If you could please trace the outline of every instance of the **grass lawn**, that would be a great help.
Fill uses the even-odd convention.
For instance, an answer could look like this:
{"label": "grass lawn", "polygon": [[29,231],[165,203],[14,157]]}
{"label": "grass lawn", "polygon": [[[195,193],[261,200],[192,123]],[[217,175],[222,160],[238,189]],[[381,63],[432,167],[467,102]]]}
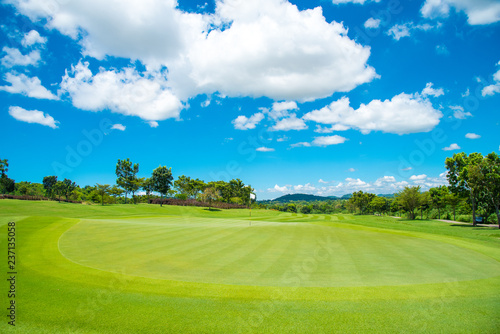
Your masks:
{"label": "grass lawn", "polygon": [[[17,237],[16,328],[9,327],[6,316],[0,325],[0,332],[39,333],[269,333],[329,333],[333,332],[372,333],[420,332],[425,333],[500,333],[500,230],[493,228],[475,228],[432,221],[411,221],[371,216],[286,214],[272,211],[252,210],[251,221],[248,210],[209,211],[202,208],[143,205],[90,206],[64,203],[0,200],[1,250],[7,255],[7,223],[15,220]],[[8,308],[8,282],[2,279],[2,309]],[[2,262],[2,272],[7,273],[7,257]]]}

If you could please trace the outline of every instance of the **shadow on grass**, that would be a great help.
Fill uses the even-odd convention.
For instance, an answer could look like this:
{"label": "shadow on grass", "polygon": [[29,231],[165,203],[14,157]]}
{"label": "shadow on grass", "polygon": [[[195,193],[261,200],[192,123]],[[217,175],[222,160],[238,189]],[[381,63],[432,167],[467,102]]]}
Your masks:
{"label": "shadow on grass", "polygon": [[213,208],[206,208],[202,210],[209,211],[216,211],[214,212],[219,211],[223,211],[221,209]]}
{"label": "shadow on grass", "polygon": [[498,229],[498,225],[484,226],[477,226],[461,224],[451,224],[450,226],[456,227],[469,228],[475,229],[478,230]]}

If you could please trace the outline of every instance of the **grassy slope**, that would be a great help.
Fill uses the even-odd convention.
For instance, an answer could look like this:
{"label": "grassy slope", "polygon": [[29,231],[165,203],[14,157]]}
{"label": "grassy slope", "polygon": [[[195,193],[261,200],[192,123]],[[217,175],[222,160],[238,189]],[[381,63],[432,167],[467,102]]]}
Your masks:
{"label": "grassy slope", "polygon": [[[242,220],[248,218],[247,210],[209,212],[199,208],[132,206],[92,207],[68,204],[12,201],[0,201],[0,224],[4,224],[13,216],[17,221],[19,274],[18,280],[18,331],[36,333],[73,332],[89,333],[144,332],[186,332],[366,332],[499,332],[500,281],[499,277],[480,280],[402,286],[315,288],[239,286],[182,282],[135,277],[82,267],[64,258],[58,250],[59,237],[78,222],[80,218],[147,217],[174,216],[181,217],[211,217]],[[308,216],[284,214],[266,211],[252,211],[254,221],[310,222],[327,226],[349,223],[352,228],[372,228],[392,234],[414,236],[448,243],[486,254],[500,262],[500,233],[491,229],[468,229],[435,222],[407,222],[375,217],[329,216]],[[291,278],[299,280],[307,274],[307,269],[298,269]],[[4,232],[0,238],[3,255],[6,246]],[[0,328],[2,332],[9,329],[2,321]],[[4,283],[0,287],[1,291],[7,291]]]}

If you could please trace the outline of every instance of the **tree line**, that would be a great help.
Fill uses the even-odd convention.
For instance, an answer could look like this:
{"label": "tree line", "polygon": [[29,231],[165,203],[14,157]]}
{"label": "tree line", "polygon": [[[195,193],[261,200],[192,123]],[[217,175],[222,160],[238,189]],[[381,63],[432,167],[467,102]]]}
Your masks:
{"label": "tree line", "polygon": [[[149,203],[153,199],[160,199],[156,202],[163,204],[162,198],[175,198],[181,200],[196,200],[211,204],[220,202],[244,205],[251,205],[250,195],[255,190],[249,185],[245,185],[241,179],[235,179],[228,181],[216,181],[206,182],[183,175],[174,181],[171,168],[164,166],[160,166],[153,170],[150,177],[138,177],[139,164],[131,162],[129,158],[118,160],[115,169],[116,181],[114,185],[97,183],[92,186],[81,187],[69,179],[58,180],[56,175],[45,176],[40,184],[23,181],[17,183],[7,176],[9,164],[7,159],[0,159],[0,194],[7,194],[36,197],[46,197],[52,199],[70,201],[81,201],[105,204]],[[129,202],[129,194],[132,198]],[[142,192],[141,196],[136,194]]]}

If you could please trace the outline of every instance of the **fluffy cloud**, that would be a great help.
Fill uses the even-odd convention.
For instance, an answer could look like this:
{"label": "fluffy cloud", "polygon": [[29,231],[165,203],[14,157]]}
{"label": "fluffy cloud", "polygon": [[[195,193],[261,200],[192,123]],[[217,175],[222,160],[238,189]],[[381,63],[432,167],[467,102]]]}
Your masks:
{"label": "fluffy cloud", "polygon": [[[178,8],[176,0],[128,0],[118,7],[114,2],[94,0],[77,0],[58,2],[49,7],[43,0],[8,0],[20,13],[28,16],[34,21],[45,22],[47,28],[56,30],[76,40],[83,47],[83,55],[101,59],[110,56],[141,61],[150,73],[168,68],[168,86],[172,93],[162,90],[164,99],[168,94],[170,108],[165,108],[165,103],[153,98],[159,104],[150,113],[146,107],[140,112],[124,106],[130,102],[107,101],[96,105],[147,119],[156,119],[175,116],[180,107],[178,99],[185,101],[197,95],[218,93],[222,96],[237,97],[245,96],[256,97],[265,96],[275,100],[296,101],[308,101],[329,96],[336,92],[347,92],[378,77],[374,68],[367,64],[371,49],[349,38],[347,29],[340,23],[326,21],[321,8],[301,10],[287,1],[277,0],[217,0],[214,14],[201,14],[184,12]],[[112,80],[121,81],[123,71],[108,71]],[[33,32],[29,43],[38,40]],[[154,83],[164,86],[164,80],[158,80]],[[74,90],[75,101],[81,101]],[[32,59],[23,63],[35,63]],[[3,59],[6,64],[14,62]]]}
{"label": "fluffy cloud", "polygon": [[303,119],[317,122],[318,123],[336,125],[357,129],[366,135],[372,131],[382,131],[388,133],[403,134],[425,132],[431,131],[439,122],[443,114],[439,111],[434,109],[430,101],[417,94],[408,94],[402,93],[389,100],[372,100],[368,105],[362,104],[356,111],[351,107],[349,99],[344,97],[319,110],[313,111],[304,115]]}
{"label": "fluffy cloud", "polygon": [[44,114],[42,111],[34,110],[27,110],[17,106],[11,106],[9,109],[9,114],[14,118],[20,121],[31,123],[42,124],[40,125],[48,126],[54,129],[58,128],[57,123],[60,123],[54,120],[54,118],[48,114]]}
{"label": "fluffy cloud", "polygon": [[41,35],[35,30],[31,30],[31,31],[25,34],[21,42],[21,44],[25,47],[31,46],[37,44],[44,44],[48,41],[46,37],[39,36]]}
{"label": "fluffy cloud", "polygon": [[457,144],[455,143],[451,144],[450,146],[446,147],[443,148],[444,151],[447,151],[458,150],[462,148]]}
{"label": "fluffy cloud", "polygon": [[[500,93],[500,70],[498,70],[493,76],[494,84],[487,86],[482,89],[482,96],[491,96],[497,93]],[[500,66],[500,62],[499,63],[498,61],[497,66]]]}
{"label": "fluffy cloud", "polygon": [[[189,75],[195,82],[198,90],[208,93],[219,91],[229,96],[250,96],[255,97],[266,96],[276,100],[310,100],[329,96],[335,92],[346,92],[377,77],[374,69],[366,64],[370,53],[369,48],[356,43],[347,36],[347,29],[341,24],[336,22],[328,23],[323,16],[321,8],[299,11],[296,6],[284,1],[274,0],[247,1],[243,0],[228,0],[217,2],[216,15],[226,29],[215,29],[209,32],[205,38],[193,43],[187,54],[190,68]],[[175,66],[172,70],[172,77],[177,76]]]}
{"label": "fluffy cloud", "polygon": [[235,128],[236,129],[243,130],[254,129],[258,123],[264,119],[264,114],[262,113],[257,113],[248,118],[245,116],[241,115],[239,116],[234,120],[232,122]]}
{"label": "fluffy cloud", "polygon": [[6,91],[10,93],[19,94],[34,98],[41,99],[57,100],[59,98],[52,93],[41,85],[41,80],[37,77],[30,78],[23,74],[11,73],[7,73],[4,78],[4,80],[11,84],[8,86],[0,86],[0,90]]}
{"label": "fluffy cloud", "polygon": [[290,115],[290,116],[277,121],[275,125],[272,128],[272,130],[277,131],[301,130],[307,129],[307,126],[303,120],[299,118],[297,118],[295,113],[291,114]]}
{"label": "fluffy cloud", "polygon": [[290,192],[290,190],[289,186],[283,186],[281,187],[276,184],[273,188],[270,188],[266,190],[269,192],[279,192],[286,193]]}
{"label": "fluffy cloud", "polygon": [[362,5],[366,2],[377,2],[377,3],[381,1],[382,0],[332,0],[332,3],[335,4],[344,4],[349,3],[360,4]]}
{"label": "fluffy cloud", "polygon": [[386,33],[387,35],[392,36],[394,40],[399,40],[404,37],[409,37],[413,31],[426,31],[437,28],[440,26],[439,24],[435,26],[426,23],[424,24],[415,24],[411,22],[401,24],[397,24],[390,28]]}
{"label": "fluffy cloud", "polygon": [[477,134],[473,133],[467,133],[465,136],[466,138],[471,139],[477,139],[481,138],[481,136]]}
{"label": "fluffy cloud", "polygon": [[427,175],[423,174],[419,175],[412,175],[409,179],[412,181],[418,181],[425,180],[427,177]]}
{"label": "fluffy cloud", "polygon": [[421,14],[426,18],[448,17],[451,7],[454,7],[458,11],[463,11],[468,17],[468,23],[472,25],[481,25],[493,23],[500,21],[500,3],[496,0],[480,0],[482,1],[474,0],[426,0],[421,9]]}
{"label": "fluffy cloud", "polygon": [[2,51],[6,53],[6,55],[0,59],[0,63],[5,67],[10,68],[16,66],[30,66],[28,65],[36,66],[41,59],[40,51],[36,50],[31,51],[28,55],[23,55],[19,50],[15,48],[3,47]]}
{"label": "fluffy cloud", "polygon": [[453,110],[453,117],[455,117],[457,119],[464,119],[467,117],[469,117],[473,115],[469,112],[465,112],[463,107],[461,106],[450,106],[449,108]]}
{"label": "fluffy cloud", "polygon": [[381,20],[379,19],[370,18],[364,23],[364,27],[370,29],[375,29],[379,27],[381,22]]}
{"label": "fluffy cloud", "polygon": [[445,94],[442,88],[435,89],[431,86],[433,86],[433,83],[431,82],[429,83],[427,83],[425,88],[423,89],[422,94],[424,96],[431,96],[438,97]]}
{"label": "fluffy cloud", "polygon": [[324,147],[328,146],[341,144],[348,140],[347,138],[336,135],[332,135],[334,136],[327,136],[315,137],[315,138],[311,143],[307,142],[301,142],[294,144],[291,145],[291,147],[312,147],[310,146]]}
{"label": "fluffy cloud", "polygon": [[266,147],[260,147],[256,149],[256,151],[261,152],[271,152],[275,151],[275,149]]}
{"label": "fluffy cloud", "polygon": [[125,131],[126,128],[127,127],[121,124],[115,124],[110,128],[113,129],[119,130],[121,131]]}
{"label": "fluffy cloud", "polygon": [[69,94],[75,107],[86,110],[95,111],[106,109],[126,115],[137,116],[147,121],[155,121],[170,118],[178,118],[183,105],[179,99],[170,90],[162,73],[154,72],[140,74],[132,68],[127,68],[121,71],[100,69],[99,73],[94,75],[88,68],[89,64],[80,62],[76,66],[72,66],[72,70],[63,77],[61,84],[61,92]]}

